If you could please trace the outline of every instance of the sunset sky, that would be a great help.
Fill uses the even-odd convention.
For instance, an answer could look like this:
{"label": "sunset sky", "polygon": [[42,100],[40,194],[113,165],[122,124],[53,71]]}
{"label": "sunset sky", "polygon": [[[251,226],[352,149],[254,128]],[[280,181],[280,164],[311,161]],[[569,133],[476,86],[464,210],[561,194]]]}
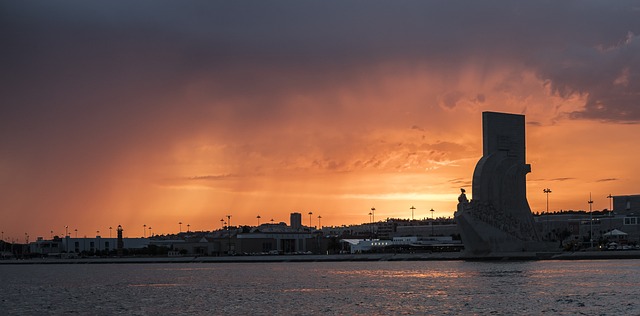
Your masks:
{"label": "sunset sky", "polygon": [[220,219],[231,213],[231,225],[273,221],[289,223],[290,212],[301,212],[306,226],[312,211],[314,227],[322,215],[322,226],[368,222],[370,207],[376,207],[376,220],[392,217],[409,218],[414,205],[416,218],[439,216],[453,216],[460,188],[466,188],[470,198],[473,169],[482,154],[481,111],[499,111],[526,115],[527,128],[528,198],[533,212],[546,210],[543,188],[551,188],[550,209],[588,209],[589,192],[593,193],[594,209],[609,208],[608,195],[640,194],[640,4],[636,1],[202,1],[3,1],[0,5],[0,224],[5,239],[57,235],[78,229],[78,236],[108,236],[110,226],[123,225],[127,237],[141,236],[145,224],[156,234],[173,233],[190,223],[192,231],[221,228]]}

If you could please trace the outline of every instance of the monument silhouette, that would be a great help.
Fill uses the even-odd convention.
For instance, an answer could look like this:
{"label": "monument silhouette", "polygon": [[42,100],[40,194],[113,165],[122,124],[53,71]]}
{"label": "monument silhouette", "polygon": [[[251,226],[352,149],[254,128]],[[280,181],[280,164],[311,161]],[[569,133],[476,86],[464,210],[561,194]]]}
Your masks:
{"label": "monument silhouette", "polygon": [[554,251],[554,244],[542,240],[535,227],[533,216],[526,197],[526,174],[531,172],[531,166],[526,164],[525,129],[525,115],[490,112],[482,112],[483,140],[483,155],[477,164],[473,176],[472,191],[473,197],[471,201],[467,199],[465,190],[461,189],[455,218],[460,231],[466,254],[473,256],[494,255],[502,253]]}

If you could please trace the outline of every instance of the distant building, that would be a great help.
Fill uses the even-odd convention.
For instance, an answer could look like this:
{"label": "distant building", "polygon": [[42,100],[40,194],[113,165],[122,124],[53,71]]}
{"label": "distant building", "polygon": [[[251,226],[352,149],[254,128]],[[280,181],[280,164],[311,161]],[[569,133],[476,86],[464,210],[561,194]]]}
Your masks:
{"label": "distant building", "polygon": [[[68,236],[61,240],[61,252],[76,253],[88,252],[92,253],[104,251],[108,252],[117,249],[118,238],[103,238],[99,236],[88,238],[72,238]],[[122,240],[124,249],[141,249],[148,246],[150,240],[147,238],[123,238]]]}
{"label": "distant building", "polygon": [[295,212],[290,214],[290,226],[295,230],[300,230],[302,227],[302,217],[301,213],[300,213]]}
{"label": "distant building", "polygon": [[640,195],[621,195],[619,196],[613,196],[613,210],[616,214],[627,215],[640,215]]}
{"label": "distant building", "polygon": [[274,254],[303,253],[310,252],[315,253],[319,253],[323,247],[320,244],[320,235],[307,232],[255,232],[247,234],[238,234],[237,237],[238,246],[237,251],[241,253],[252,254],[270,253]]}
{"label": "distant building", "polygon": [[463,243],[459,240],[453,240],[451,236],[428,237],[394,237],[393,240],[367,239],[342,239],[341,242],[346,243],[351,254],[366,252],[413,252],[452,251],[459,251],[463,249]]}
{"label": "distant building", "polygon": [[608,234],[615,230],[626,233],[624,240],[625,243],[635,245],[640,243],[640,222],[639,218],[631,213],[629,215],[614,213],[616,214],[598,212],[594,215],[584,211],[573,212],[573,211],[561,213],[555,213],[540,215],[535,218],[537,228],[546,240],[558,242],[558,246],[567,249],[571,247],[585,248],[591,246],[591,235],[593,232],[593,242],[594,246],[606,244]]}
{"label": "distant building", "polygon": [[46,255],[53,254],[57,254],[61,253],[62,249],[62,243],[60,238],[57,236],[51,240],[45,240],[41,237],[38,237],[36,241],[29,244],[29,252],[32,253]]}

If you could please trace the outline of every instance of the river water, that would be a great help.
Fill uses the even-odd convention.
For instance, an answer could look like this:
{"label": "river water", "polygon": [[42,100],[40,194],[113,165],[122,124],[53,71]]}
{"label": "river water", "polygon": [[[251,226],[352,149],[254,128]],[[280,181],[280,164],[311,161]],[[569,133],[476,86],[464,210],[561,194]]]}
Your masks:
{"label": "river water", "polygon": [[65,314],[88,315],[304,315],[474,315],[640,315],[640,260],[582,260],[577,261],[468,262],[462,261],[266,263],[77,264],[0,265],[0,315],[52,315]]}

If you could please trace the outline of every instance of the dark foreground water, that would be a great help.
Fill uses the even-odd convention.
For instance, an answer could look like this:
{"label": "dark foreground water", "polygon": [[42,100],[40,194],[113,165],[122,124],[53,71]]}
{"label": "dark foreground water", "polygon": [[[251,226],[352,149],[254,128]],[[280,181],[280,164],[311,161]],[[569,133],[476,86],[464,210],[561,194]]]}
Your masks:
{"label": "dark foreground water", "polygon": [[457,261],[381,262],[268,263],[132,264],[0,265],[0,315],[43,315],[52,314],[103,315],[172,315],[179,314],[202,315],[435,315],[447,314],[454,315],[541,315],[640,315],[640,260],[598,260],[590,261],[471,262]]}

